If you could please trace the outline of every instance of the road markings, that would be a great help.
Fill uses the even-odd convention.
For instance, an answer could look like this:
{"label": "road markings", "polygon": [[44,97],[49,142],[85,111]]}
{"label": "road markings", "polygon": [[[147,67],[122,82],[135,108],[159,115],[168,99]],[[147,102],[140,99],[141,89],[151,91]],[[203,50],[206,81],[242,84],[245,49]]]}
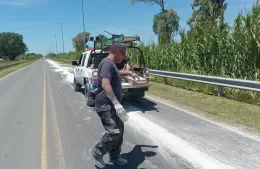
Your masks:
{"label": "road markings", "polygon": [[52,114],[52,122],[54,133],[55,140],[56,146],[56,152],[58,167],[58,169],[66,169],[66,165],[64,156],[62,144],[59,130],[56,112],[53,96],[51,89],[50,80],[48,75],[47,73],[48,88],[50,103],[51,110]]}
{"label": "road markings", "polygon": [[42,117],[43,115],[42,122],[42,140],[41,157],[41,169],[47,169],[47,144],[46,127],[47,129],[46,124],[46,80],[45,69],[45,65],[44,67],[44,79],[43,96],[43,112],[41,113],[43,113]]}

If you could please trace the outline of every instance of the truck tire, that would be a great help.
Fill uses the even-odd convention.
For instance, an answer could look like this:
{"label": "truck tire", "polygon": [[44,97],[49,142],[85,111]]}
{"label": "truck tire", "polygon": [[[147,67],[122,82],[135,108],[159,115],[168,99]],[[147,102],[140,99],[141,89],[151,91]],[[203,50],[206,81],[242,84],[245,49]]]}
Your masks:
{"label": "truck tire", "polygon": [[76,92],[80,91],[81,87],[81,85],[77,83],[75,77],[73,83],[74,89]]}
{"label": "truck tire", "polygon": [[92,93],[88,90],[88,86],[87,85],[89,84],[86,83],[84,87],[84,91],[85,99],[87,106],[92,107],[96,106],[95,105],[95,98],[93,93]]}

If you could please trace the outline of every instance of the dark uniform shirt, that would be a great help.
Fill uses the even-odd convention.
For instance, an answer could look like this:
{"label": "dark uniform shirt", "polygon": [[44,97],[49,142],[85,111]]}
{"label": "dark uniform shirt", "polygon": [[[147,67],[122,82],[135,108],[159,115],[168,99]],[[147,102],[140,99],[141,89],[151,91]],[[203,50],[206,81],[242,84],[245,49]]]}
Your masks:
{"label": "dark uniform shirt", "polygon": [[108,58],[104,58],[101,62],[98,67],[98,90],[96,96],[96,110],[99,111],[108,111],[115,107],[113,105],[112,103],[106,95],[106,94],[102,87],[102,78],[104,78],[105,77],[110,79],[111,81],[110,83],[113,91],[115,95],[119,102],[121,102],[122,96],[122,86],[120,74],[118,69],[115,64],[112,60]]}

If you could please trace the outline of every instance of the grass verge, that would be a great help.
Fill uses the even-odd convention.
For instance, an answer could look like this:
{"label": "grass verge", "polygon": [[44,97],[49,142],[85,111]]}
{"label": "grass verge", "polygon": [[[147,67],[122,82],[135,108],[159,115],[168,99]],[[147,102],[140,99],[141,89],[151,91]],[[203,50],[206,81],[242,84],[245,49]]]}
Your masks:
{"label": "grass verge", "polygon": [[203,116],[207,118],[233,125],[234,126],[245,129],[249,131],[260,132],[260,106],[238,101],[233,100],[226,98],[215,96],[211,96],[207,94],[202,93],[188,90],[160,83],[152,82],[151,89],[146,93],[151,95],[168,101],[174,105],[187,109],[195,113],[198,113]]}
{"label": "grass verge", "polygon": [[23,63],[13,66],[3,69],[0,69],[0,78],[1,78],[13,72],[26,66],[38,60],[33,60],[25,63]]}

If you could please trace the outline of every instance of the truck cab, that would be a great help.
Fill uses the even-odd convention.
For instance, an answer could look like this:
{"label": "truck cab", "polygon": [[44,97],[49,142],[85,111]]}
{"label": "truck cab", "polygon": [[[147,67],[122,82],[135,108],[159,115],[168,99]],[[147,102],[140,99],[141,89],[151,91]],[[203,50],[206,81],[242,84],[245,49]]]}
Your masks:
{"label": "truck cab", "polygon": [[[94,53],[92,49],[88,49],[87,51],[82,53],[79,60],[72,61],[72,65],[75,66],[73,70],[74,76],[74,83],[73,83],[75,91],[80,91],[83,86],[84,88],[84,92],[86,99],[87,105],[90,106],[94,106],[95,102],[94,101],[95,95],[95,91],[97,88],[97,68],[94,67],[94,59],[99,54],[101,50],[95,50],[95,52]],[[103,52],[102,55],[103,58],[107,57],[109,53],[110,52]]]}

